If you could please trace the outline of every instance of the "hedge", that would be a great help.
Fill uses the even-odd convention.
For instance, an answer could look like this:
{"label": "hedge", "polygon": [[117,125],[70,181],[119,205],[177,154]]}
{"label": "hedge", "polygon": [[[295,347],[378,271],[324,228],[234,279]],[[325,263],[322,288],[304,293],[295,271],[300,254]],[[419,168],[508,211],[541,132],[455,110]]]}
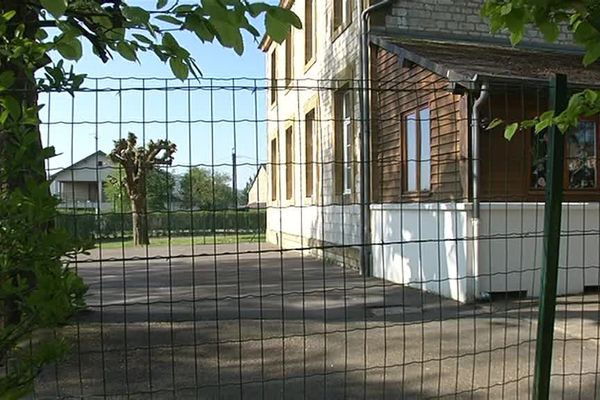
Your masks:
{"label": "hedge", "polygon": [[[200,235],[205,235],[233,233],[264,233],[266,229],[266,212],[262,210],[225,210],[221,211],[181,211],[150,213],[147,216],[149,233],[150,237],[166,236],[170,232],[171,236]],[[97,215],[91,214],[73,214],[65,213],[58,216],[56,222],[57,227],[65,229],[75,237],[86,240],[118,238],[132,236],[132,222],[131,213],[114,213]]]}

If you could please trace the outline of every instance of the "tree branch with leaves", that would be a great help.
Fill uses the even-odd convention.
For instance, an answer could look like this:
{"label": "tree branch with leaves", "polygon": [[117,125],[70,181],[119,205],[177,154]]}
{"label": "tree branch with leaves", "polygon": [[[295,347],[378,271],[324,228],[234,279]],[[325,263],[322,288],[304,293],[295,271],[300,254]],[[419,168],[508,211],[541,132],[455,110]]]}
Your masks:
{"label": "tree branch with leaves", "polygon": [[[18,398],[30,391],[33,380],[43,365],[60,358],[67,351],[60,341],[31,341],[32,347],[24,351],[21,344],[29,341],[38,329],[55,327],[65,323],[83,304],[84,284],[68,266],[69,256],[85,249],[64,233],[53,227],[58,201],[51,196],[44,166],[46,160],[54,155],[54,149],[43,147],[41,142],[38,93],[48,91],[75,93],[84,83],[85,75],[65,66],[65,61],[78,61],[83,55],[84,42],[90,43],[94,54],[105,63],[118,56],[137,63],[141,52],[151,53],[169,65],[174,75],[181,80],[200,74],[200,68],[189,51],[181,47],[176,37],[179,32],[191,32],[202,42],[216,42],[241,54],[244,50],[243,33],[258,38],[259,32],[251,21],[258,17],[264,18],[266,32],[275,42],[283,42],[292,26],[300,28],[300,20],[291,11],[265,3],[240,0],[200,0],[193,4],[180,4],[176,1],[158,0],[153,10],[131,5],[129,0],[2,0],[0,4],[0,161],[0,323],[0,364],[18,366],[0,377],[0,398]],[[126,142],[115,155],[135,165],[136,158],[127,160],[129,149]],[[132,169],[127,183],[136,189],[140,179],[139,172]],[[154,161],[166,163],[170,160],[156,153]],[[146,156],[156,152],[149,148]]]}

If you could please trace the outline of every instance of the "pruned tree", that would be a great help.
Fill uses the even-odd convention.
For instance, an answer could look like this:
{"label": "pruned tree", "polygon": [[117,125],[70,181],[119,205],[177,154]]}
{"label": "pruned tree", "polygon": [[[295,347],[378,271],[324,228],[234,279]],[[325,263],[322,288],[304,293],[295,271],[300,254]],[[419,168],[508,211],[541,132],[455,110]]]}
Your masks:
{"label": "pruned tree", "polygon": [[124,175],[122,183],[130,200],[132,217],[133,237],[134,245],[149,245],[149,238],[147,226],[147,178],[151,171],[160,166],[171,166],[176,149],[176,145],[168,140],[149,141],[147,145],[138,146],[137,136],[130,132],[127,138],[123,138],[114,142],[115,146],[109,155],[110,159],[123,169]]}
{"label": "pruned tree", "polygon": [[[146,178],[146,207],[149,212],[158,212],[168,210],[169,203],[178,202],[177,194],[175,193],[176,177],[171,173],[162,168],[156,167],[148,172]],[[124,169],[120,167],[109,176],[104,188],[104,192],[112,205],[112,211],[118,213],[129,213],[131,210],[131,200],[124,184],[126,176]]]}

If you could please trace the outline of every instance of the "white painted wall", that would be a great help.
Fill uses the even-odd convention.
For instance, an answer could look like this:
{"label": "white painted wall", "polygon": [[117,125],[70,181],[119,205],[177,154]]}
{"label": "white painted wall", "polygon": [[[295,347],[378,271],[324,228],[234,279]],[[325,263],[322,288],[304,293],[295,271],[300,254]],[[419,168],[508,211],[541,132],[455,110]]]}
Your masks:
{"label": "white painted wall", "polygon": [[[371,206],[373,257],[373,272],[376,277],[435,293],[461,301],[469,301],[485,293],[496,292],[527,291],[527,296],[538,297],[540,290],[540,273],[543,260],[543,231],[544,203],[481,203],[479,240],[473,240],[470,203],[417,203],[411,204],[379,204]],[[600,203],[565,203],[563,208],[558,289],[558,294],[570,294],[581,293],[586,286],[598,286],[600,282]]]}
{"label": "white painted wall", "polygon": [[470,219],[465,204],[441,203],[404,203],[402,204],[375,204],[371,206],[373,270],[373,275],[396,283],[405,284],[423,290],[436,293],[462,302],[473,298],[473,279],[467,279],[471,266],[469,262],[471,249],[470,234]]}
{"label": "white painted wall", "polygon": [[269,224],[268,238],[269,242],[278,243],[285,247],[294,247],[296,243],[292,244],[281,243],[279,239],[282,233],[299,237],[298,242],[303,238],[303,247],[309,246],[309,240],[312,239],[340,245],[357,245],[361,244],[360,231],[360,225],[355,222],[360,219],[360,208],[356,205],[331,205],[326,207],[316,206],[292,207],[268,207],[267,212],[267,220]]}
{"label": "white painted wall", "polygon": [[[480,275],[479,284],[480,291],[514,291],[527,290],[529,296],[539,296],[540,286],[540,269],[543,261],[543,243],[544,203],[483,203],[481,209],[481,226],[479,246]],[[600,220],[599,203],[564,203],[562,217],[558,294],[581,293],[585,286],[595,286],[599,284],[600,264]]]}
{"label": "white painted wall", "polygon": [[268,198],[268,181],[269,177],[267,173],[266,165],[261,165],[258,170],[257,175],[249,191],[248,196],[248,202],[247,206],[251,208],[263,208],[267,202]]}

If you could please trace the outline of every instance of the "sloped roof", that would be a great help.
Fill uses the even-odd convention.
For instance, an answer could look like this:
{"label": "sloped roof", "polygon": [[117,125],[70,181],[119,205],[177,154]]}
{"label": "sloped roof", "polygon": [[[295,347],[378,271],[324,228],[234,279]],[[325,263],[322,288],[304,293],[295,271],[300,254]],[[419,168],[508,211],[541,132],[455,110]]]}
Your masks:
{"label": "sloped roof", "polygon": [[97,156],[106,158],[109,161],[107,157],[107,154],[101,150],[99,150],[83,158],[71,165],[65,168],[58,171],[50,176],[50,179],[53,179],[60,174],[66,171],[68,171],[72,169],[76,169],[82,164],[83,164],[90,159],[93,158],[97,157]]}
{"label": "sloped roof", "polygon": [[518,80],[547,82],[549,77],[557,72],[567,75],[570,86],[600,86],[600,62],[585,67],[582,62],[582,54],[544,51],[505,47],[500,46],[404,40],[400,38],[386,37],[373,37],[371,42],[404,58],[446,77],[451,81],[459,83],[467,88],[478,77],[483,77],[493,80]]}

